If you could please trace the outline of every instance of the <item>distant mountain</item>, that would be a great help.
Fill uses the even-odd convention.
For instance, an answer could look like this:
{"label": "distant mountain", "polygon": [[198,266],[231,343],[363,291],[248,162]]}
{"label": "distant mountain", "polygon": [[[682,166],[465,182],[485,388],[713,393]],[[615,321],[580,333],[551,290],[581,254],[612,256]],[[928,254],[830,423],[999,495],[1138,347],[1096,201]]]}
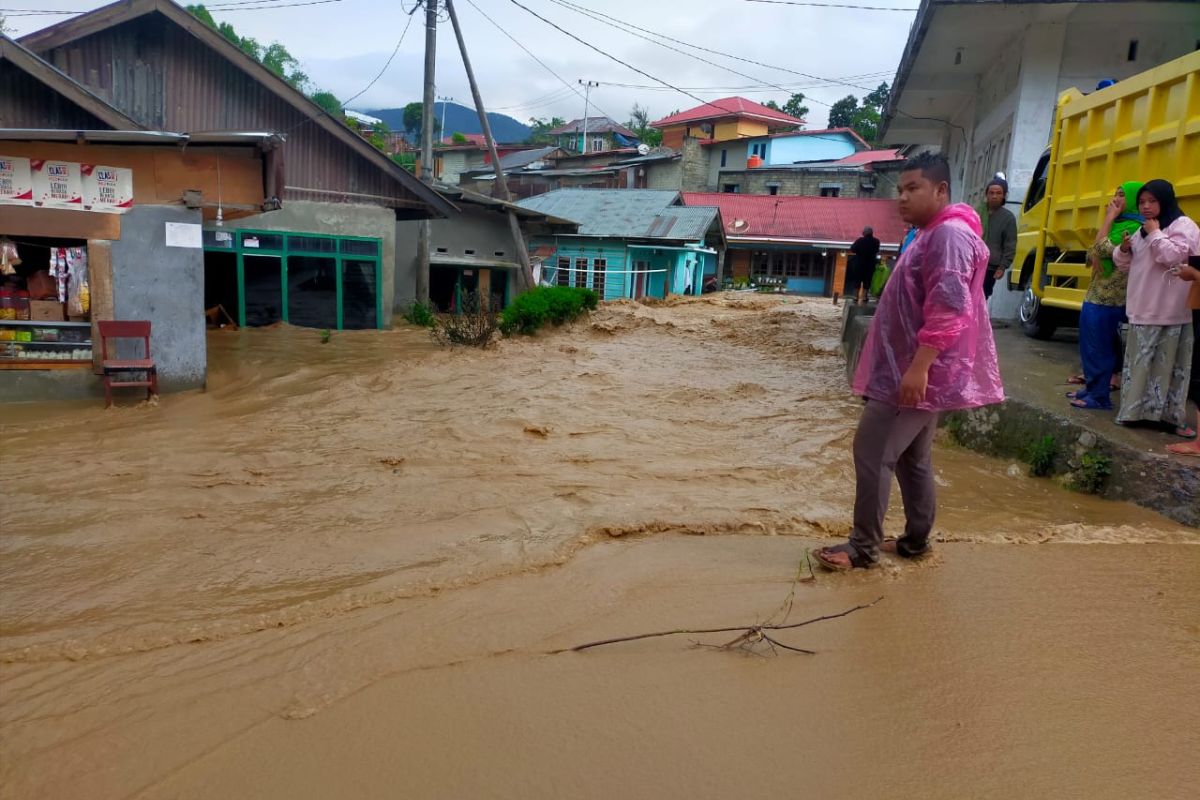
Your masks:
{"label": "distant mountain", "polygon": [[[435,103],[435,116],[439,123],[442,119],[443,105],[445,105],[445,127],[442,136],[449,136],[456,132],[467,134],[482,134],[482,129],[475,109],[454,103]],[[527,126],[508,116],[496,113],[488,113],[488,119],[494,136],[499,143],[515,143],[522,142],[530,135],[531,129]],[[367,115],[381,119],[394,131],[404,131],[403,108],[364,110]]]}

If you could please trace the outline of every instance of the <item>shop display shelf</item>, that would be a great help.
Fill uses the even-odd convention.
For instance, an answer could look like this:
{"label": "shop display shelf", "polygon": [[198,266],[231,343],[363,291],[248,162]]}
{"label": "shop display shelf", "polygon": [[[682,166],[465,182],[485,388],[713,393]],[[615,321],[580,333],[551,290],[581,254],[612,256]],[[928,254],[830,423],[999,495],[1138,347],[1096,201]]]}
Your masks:
{"label": "shop display shelf", "polygon": [[44,321],[22,320],[0,320],[0,325],[6,326],[29,327],[90,327],[92,323],[85,321]]}

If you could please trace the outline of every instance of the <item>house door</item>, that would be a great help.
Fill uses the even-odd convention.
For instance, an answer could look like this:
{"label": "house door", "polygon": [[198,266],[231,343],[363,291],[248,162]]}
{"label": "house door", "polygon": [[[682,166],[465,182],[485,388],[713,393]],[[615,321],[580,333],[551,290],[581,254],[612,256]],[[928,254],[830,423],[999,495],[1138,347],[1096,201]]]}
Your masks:
{"label": "house door", "polygon": [[645,261],[636,261],[634,264],[635,275],[634,286],[634,298],[639,299],[645,296],[646,288],[647,271],[649,268],[649,262]]}

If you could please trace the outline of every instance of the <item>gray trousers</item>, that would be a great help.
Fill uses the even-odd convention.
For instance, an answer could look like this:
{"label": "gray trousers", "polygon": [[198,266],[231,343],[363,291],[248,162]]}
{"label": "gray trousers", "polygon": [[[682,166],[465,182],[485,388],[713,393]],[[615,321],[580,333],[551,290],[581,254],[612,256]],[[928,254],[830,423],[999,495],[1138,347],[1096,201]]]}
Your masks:
{"label": "gray trousers", "polygon": [[896,407],[869,399],[860,419],[854,441],[853,450],[856,473],[856,493],[853,527],[849,542],[863,558],[873,561],[878,559],[878,549],[884,537],[883,522],[889,503],[893,473],[899,483],[906,516],[905,532],[899,544],[904,551],[917,552],[925,548],[934,522],[936,506],[935,484],[932,466],[932,444],[938,421],[938,412]]}

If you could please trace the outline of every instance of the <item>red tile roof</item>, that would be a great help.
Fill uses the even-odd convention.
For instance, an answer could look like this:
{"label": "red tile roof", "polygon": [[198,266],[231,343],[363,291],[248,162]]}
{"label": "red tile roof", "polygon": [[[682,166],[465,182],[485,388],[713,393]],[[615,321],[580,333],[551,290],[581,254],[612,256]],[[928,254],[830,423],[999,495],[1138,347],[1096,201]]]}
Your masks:
{"label": "red tile roof", "polygon": [[848,165],[864,165],[876,162],[904,160],[904,156],[901,155],[899,150],[893,149],[886,149],[884,150],[869,150],[857,152],[841,159],[834,163]]}
{"label": "red tile roof", "polygon": [[682,112],[677,113],[652,123],[651,127],[660,128],[694,122],[730,117],[748,117],[767,121],[780,125],[802,126],[804,121],[750,100],[739,97],[730,97],[713,101]]}
{"label": "red tile roof", "polygon": [[742,238],[818,242],[852,242],[860,236],[864,227],[871,226],[875,235],[885,245],[898,246],[906,230],[893,200],[759,195],[728,193],[683,193],[684,203],[689,206],[714,206],[719,207],[727,236],[732,242]]}
{"label": "red tile roof", "polygon": [[[483,134],[464,134],[466,141],[462,144],[469,144],[486,147],[486,141]],[[453,136],[448,136],[443,138],[441,143],[445,145],[454,145],[459,143],[455,141]]]}

